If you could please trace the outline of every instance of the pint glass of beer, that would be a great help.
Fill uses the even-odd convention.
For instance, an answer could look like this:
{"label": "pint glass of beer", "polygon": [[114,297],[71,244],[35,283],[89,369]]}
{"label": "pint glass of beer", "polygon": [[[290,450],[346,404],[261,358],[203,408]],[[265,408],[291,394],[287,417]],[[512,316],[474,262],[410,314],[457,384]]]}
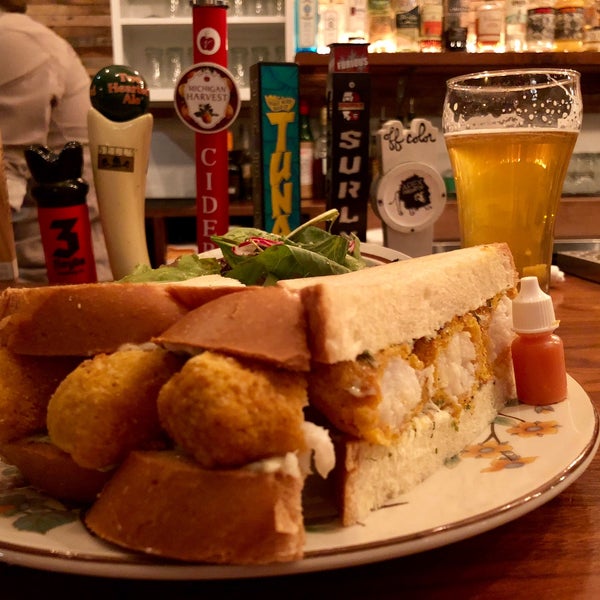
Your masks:
{"label": "pint glass of beer", "polygon": [[553,247],[555,218],[560,204],[563,183],[573,149],[581,126],[582,102],[579,83],[580,75],[575,71],[563,69],[484,71],[448,80],[443,112],[443,131],[455,179],[462,247],[494,242],[507,242],[512,252],[520,276],[537,276],[542,289],[548,290]]}

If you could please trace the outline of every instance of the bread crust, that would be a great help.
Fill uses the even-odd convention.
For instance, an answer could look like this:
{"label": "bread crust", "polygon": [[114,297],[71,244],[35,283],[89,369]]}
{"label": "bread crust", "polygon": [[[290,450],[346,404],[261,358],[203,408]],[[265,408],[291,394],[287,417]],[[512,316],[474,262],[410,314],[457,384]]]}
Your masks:
{"label": "bread crust", "polygon": [[310,367],[310,355],[306,338],[306,324],[303,305],[299,296],[277,287],[248,287],[243,291],[227,295],[193,310],[164,332],[154,338],[155,342],[173,350],[187,351],[194,353],[200,350],[210,350],[229,354],[233,356],[255,359],[295,371],[308,371]]}
{"label": "bread crust", "polygon": [[91,531],[106,540],[126,548],[150,554],[194,562],[207,562],[221,564],[259,564],[297,560],[302,557],[305,538],[301,502],[302,478],[282,471],[264,472],[248,469],[222,470],[206,470],[191,460],[171,452],[147,452],[133,451],[121,466],[85,516],[85,522]]}
{"label": "bread crust", "polygon": [[227,294],[244,290],[246,286],[234,279],[213,275],[207,275],[187,280],[165,284],[170,295],[178,302],[191,310]]}
{"label": "bread crust", "polygon": [[27,482],[33,487],[55,498],[66,501],[88,504],[93,502],[104,485],[111,478],[112,470],[99,470],[83,468],[75,463],[70,455],[53,445],[49,440],[42,438],[28,437],[11,442],[0,444],[0,455],[5,462],[17,467]]}
{"label": "bread crust", "polygon": [[395,262],[340,275],[277,282],[280,286],[300,294],[307,313],[309,328],[309,345],[313,362],[331,363],[354,359],[365,352],[375,352],[396,344],[411,343],[416,339],[432,336],[455,317],[476,310],[502,291],[509,293],[517,286],[518,278],[511,252],[506,244],[489,244]]}
{"label": "bread crust", "polygon": [[335,476],[338,483],[339,502],[342,524],[347,527],[364,521],[372,511],[383,507],[420,483],[444,465],[445,461],[459,453],[466,445],[474,440],[496,416],[498,410],[507,400],[492,380],[484,384],[474,395],[470,406],[456,417],[447,411],[432,408],[413,418],[411,425],[390,445],[379,445],[346,437],[339,442]]}
{"label": "bread crust", "polygon": [[125,343],[145,343],[169,327],[187,312],[187,308],[174,299],[165,286],[153,284],[115,283],[99,283],[68,286],[53,286],[34,288],[7,288],[0,297],[0,344],[19,354],[38,355],[89,356],[103,352],[113,352]]}
{"label": "bread crust", "polygon": [[7,442],[36,433],[44,432],[46,427],[47,406],[54,391],[64,378],[81,362],[78,357],[35,357],[16,354],[0,346],[0,372],[1,376],[0,393],[0,443]]}

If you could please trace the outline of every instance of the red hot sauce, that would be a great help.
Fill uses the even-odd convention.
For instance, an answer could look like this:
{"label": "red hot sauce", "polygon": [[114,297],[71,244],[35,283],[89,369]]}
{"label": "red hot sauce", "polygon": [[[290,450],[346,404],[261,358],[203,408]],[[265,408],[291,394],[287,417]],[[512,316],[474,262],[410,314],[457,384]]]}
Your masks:
{"label": "red hot sauce", "polygon": [[512,345],[512,354],[517,396],[522,403],[541,406],[561,402],[567,398],[567,382],[563,341],[553,332],[560,324],[555,318],[551,297],[540,289],[537,277],[523,277],[521,281],[520,292],[513,302],[513,328],[517,335]]}

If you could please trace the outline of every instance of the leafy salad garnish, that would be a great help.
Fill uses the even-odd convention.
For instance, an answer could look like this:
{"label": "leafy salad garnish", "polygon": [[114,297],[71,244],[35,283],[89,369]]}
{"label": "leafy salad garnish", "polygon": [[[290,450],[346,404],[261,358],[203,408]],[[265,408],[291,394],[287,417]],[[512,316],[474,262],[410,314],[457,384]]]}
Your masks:
{"label": "leafy salad garnish", "polygon": [[[343,234],[337,235],[329,232],[331,225],[340,214],[334,209],[325,212],[305,223],[286,236],[277,235],[254,228],[244,227],[232,228],[226,235],[210,237],[222,252],[223,259],[207,258],[196,255],[183,255],[171,264],[152,269],[146,266],[138,266],[131,275],[121,281],[179,281],[198,276],[219,273],[224,276],[234,278],[247,285],[271,285],[282,279],[299,278],[346,273],[364,268],[366,264],[360,253],[360,240],[354,235]],[[327,230],[314,225],[321,222],[330,223]]]}
{"label": "leafy salad garnish", "polygon": [[208,275],[221,274],[223,267],[220,260],[216,258],[204,258],[194,254],[188,254],[178,257],[173,263],[166,265],[162,265],[154,269],[146,265],[137,265],[133,271],[128,275],[119,280],[121,282],[132,282],[136,283],[153,282],[173,282],[182,281],[201,276]]}

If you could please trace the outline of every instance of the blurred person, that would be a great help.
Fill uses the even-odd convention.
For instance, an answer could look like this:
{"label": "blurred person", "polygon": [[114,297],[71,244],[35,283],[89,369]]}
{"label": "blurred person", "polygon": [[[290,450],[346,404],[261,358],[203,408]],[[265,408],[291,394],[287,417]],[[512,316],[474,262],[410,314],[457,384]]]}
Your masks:
{"label": "blurred person", "polygon": [[42,144],[58,154],[68,141],[81,142],[84,152],[84,166],[82,177],[90,186],[87,197],[98,277],[100,281],[112,279],[107,253],[100,221],[90,160],[87,125],[87,114],[91,105],[89,92],[91,80],[76,52],[70,44],[47,27],[26,15],[27,2],[23,0],[0,0],[0,129],[4,150],[4,159],[12,217],[20,279],[33,282],[47,282],[46,268],[37,215],[36,203],[28,190],[31,177],[23,152],[29,145]]}

